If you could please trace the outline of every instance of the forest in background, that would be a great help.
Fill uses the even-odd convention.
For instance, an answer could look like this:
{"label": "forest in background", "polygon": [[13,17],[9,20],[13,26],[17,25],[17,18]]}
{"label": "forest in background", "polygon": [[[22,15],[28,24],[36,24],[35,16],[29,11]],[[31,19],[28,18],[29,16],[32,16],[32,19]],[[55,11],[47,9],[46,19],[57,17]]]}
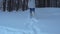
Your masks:
{"label": "forest in background", "polygon": [[[0,3],[0,10],[2,8],[3,11],[7,11],[5,10],[11,11],[16,10],[16,11],[20,10],[24,10],[22,11],[29,9],[28,5],[29,1],[30,0],[22,0],[24,1],[20,0],[1,0]],[[41,8],[50,7],[54,7],[59,8],[60,6],[60,0],[35,0],[35,8]],[[1,1],[2,1],[2,2],[1,3]]]}
{"label": "forest in background", "polygon": [[23,11],[28,9],[28,0],[22,0],[24,1],[20,0],[3,0],[2,3],[2,7],[4,12],[6,10],[10,11],[14,10],[18,11],[19,10],[23,10]]}

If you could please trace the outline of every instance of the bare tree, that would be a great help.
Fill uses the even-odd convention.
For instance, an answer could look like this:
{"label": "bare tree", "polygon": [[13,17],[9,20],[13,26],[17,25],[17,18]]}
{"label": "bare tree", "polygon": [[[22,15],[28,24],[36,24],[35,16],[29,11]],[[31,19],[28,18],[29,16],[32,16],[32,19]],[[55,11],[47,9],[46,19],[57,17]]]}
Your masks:
{"label": "bare tree", "polygon": [[24,10],[25,6],[24,8],[25,2],[25,0],[23,0],[22,3],[22,8],[23,12]]}
{"label": "bare tree", "polygon": [[7,6],[7,10],[10,11],[11,11],[11,0],[8,0],[7,4],[8,2]]}
{"label": "bare tree", "polygon": [[6,9],[6,0],[3,0],[3,11],[7,10]]}
{"label": "bare tree", "polygon": [[13,0],[8,0],[7,4],[8,2],[7,7],[8,12],[9,11],[12,11],[13,9],[14,4]]}
{"label": "bare tree", "polygon": [[19,9],[22,9],[22,0],[19,0]]}
{"label": "bare tree", "polygon": [[16,0],[16,11],[20,10],[19,9],[19,6],[20,2],[19,1],[21,0]]}
{"label": "bare tree", "polygon": [[28,9],[28,0],[23,0],[22,5],[22,9],[23,11]]}
{"label": "bare tree", "polygon": [[29,9],[28,8],[28,0],[25,0],[25,10]]}

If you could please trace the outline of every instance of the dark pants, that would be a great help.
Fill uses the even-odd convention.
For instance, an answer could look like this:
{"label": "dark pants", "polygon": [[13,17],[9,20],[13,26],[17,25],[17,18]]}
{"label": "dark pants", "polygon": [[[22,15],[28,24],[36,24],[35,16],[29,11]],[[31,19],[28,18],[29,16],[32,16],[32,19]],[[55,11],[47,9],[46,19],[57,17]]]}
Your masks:
{"label": "dark pants", "polygon": [[[33,13],[35,13],[35,8],[30,8],[30,16],[32,19]],[[33,13],[32,12],[33,12]]]}

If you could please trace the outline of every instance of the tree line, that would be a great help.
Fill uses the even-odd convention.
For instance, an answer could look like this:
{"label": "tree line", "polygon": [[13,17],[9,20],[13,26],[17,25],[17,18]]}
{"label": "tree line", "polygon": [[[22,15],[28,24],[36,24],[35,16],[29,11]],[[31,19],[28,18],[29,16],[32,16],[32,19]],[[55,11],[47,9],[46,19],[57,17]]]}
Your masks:
{"label": "tree line", "polygon": [[56,7],[60,8],[60,0],[36,0],[36,7],[39,8],[44,7],[42,8],[47,7],[54,7],[58,8]]}
{"label": "tree line", "polygon": [[7,11],[5,10],[11,11],[16,10],[16,11],[20,10],[24,10],[23,11],[28,9],[28,0],[22,0],[24,1],[20,0],[3,0],[3,11]]}

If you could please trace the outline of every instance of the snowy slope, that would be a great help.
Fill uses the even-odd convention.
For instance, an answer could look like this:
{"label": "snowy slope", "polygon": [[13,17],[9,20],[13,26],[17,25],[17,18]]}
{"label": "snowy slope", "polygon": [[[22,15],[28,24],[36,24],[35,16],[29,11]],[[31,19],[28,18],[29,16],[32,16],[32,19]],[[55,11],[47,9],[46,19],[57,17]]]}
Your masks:
{"label": "snowy slope", "polygon": [[41,29],[42,32],[46,32],[50,34],[60,34],[60,8],[39,8],[41,9],[36,9],[36,17],[39,21],[37,26]]}
{"label": "snowy slope", "polygon": [[[35,18],[32,19],[32,20],[28,17],[30,17],[29,14],[29,10],[28,10],[24,12],[20,11],[22,12],[14,12],[16,11],[12,12],[8,13],[10,12],[4,12],[0,11],[0,24],[1,28],[0,26],[0,32],[3,34],[7,33],[6,34],[8,33],[9,34],[9,33],[14,34],[14,33],[17,34],[15,33],[21,34],[19,33],[24,34],[60,34],[59,30],[60,32],[60,26],[59,28],[60,24],[59,26],[60,22],[60,9],[58,8],[36,8]],[[36,19],[36,20],[35,21],[35,19]],[[32,24],[33,24],[33,25],[32,26]],[[3,29],[2,30],[2,28],[3,28]],[[11,30],[11,31],[10,32],[10,30]],[[19,31],[19,32],[18,33],[18,31]],[[6,33],[3,33],[4,32]]]}
{"label": "snowy slope", "polygon": [[[40,29],[39,28],[37,29],[37,27],[36,26],[34,27],[34,25],[32,24],[31,20],[30,21],[29,10],[26,11],[26,12],[23,12],[21,11],[21,12],[16,12],[15,10],[14,12],[11,12],[10,13],[6,11],[6,12],[2,12],[0,11],[0,15],[1,17],[0,17],[0,26],[1,26],[0,28],[4,28],[0,30],[1,34],[5,34],[5,33],[7,34],[7,33],[9,34],[9,33],[14,34],[14,33],[17,34],[17,33],[20,34],[20,31],[22,32],[22,34],[34,34],[35,33],[35,30],[38,31],[36,32],[38,34],[40,33]],[[9,31],[10,29],[11,31]],[[14,30],[14,29],[16,29]],[[32,24],[32,25],[31,24]],[[33,30],[34,29],[34,30]],[[36,29],[37,29],[37,30]],[[16,31],[17,30],[17,31]],[[37,32],[38,32],[38,33]]]}

